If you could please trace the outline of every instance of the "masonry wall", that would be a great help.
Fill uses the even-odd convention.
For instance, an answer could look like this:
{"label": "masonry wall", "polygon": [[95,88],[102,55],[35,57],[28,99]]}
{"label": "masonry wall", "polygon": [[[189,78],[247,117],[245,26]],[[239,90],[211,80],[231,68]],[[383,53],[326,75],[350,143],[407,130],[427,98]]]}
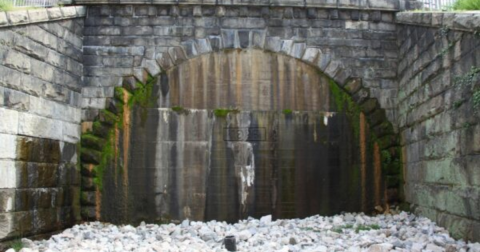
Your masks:
{"label": "masonry wall", "polygon": [[83,73],[82,37],[83,29],[83,17],[86,10],[82,7],[67,7],[11,12],[0,12],[0,241],[8,239],[46,233],[64,228],[77,222],[79,214],[79,169],[77,169],[77,144],[80,135],[81,105],[81,92]]}
{"label": "masonry wall", "polygon": [[[83,91],[85,109],[83,119],[92,120],[98,110],[103,108],[107,99],[113,95],[114,87],[121,85],[122,76],[136,76],[139,80],[143,79],[145,68],[152,75],[158,74],[165,54],[169,54],[172,59],[179,57],[167,48],[174,47],[182,47],[187,59],[194,57],[205,49],[216,51],[223,49],[246,49],[252,47],[307,60],[343,85],[347,78],[362,78],[364,90],[357,99],[362,102],[369,97],[377,98],[382,108],[386,109],[388,119],[395,120],[395,100],[397,96],[396,81],[397,57],[396,26],[394,22],[394,12],[388,8],[384,10],[359,10],[322,8],[250,6],[176,5],[93,5],[88,7],[88,13],[85,23],[84,57],[85,63],[85,87]],[[319,49],[321,53],[311,55],[314,49]]]}
{"label": "masonry wall", "polygon": [[[396,19],[403,25],[398,25],[399,52],[400,58],[398,71],[399,81],[398,107],[399,111],[399,127],[402,139],[406,185],[406,200],[413,204],[413,210],[418,214],[428,217],[449,230],[457,238],[480,240],[480,111],[480,39],[478,32],[480,25],[480,13],[398,13]],[[474,92],[478,97],[474,99]]]}

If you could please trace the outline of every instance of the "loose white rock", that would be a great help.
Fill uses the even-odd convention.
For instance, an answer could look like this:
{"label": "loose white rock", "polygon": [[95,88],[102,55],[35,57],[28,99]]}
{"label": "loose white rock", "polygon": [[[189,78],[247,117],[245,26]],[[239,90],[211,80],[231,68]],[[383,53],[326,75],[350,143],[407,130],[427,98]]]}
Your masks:
{"label": "loose white rock", "polygon": [[[209,251],[222,252],[226,251],[223,241],[226,236],[231,235],[236,237],[238,251],[260,252],[275,251],[326,251],[369,252],[421,252],[426,251],[435,252],[445,251],[480,252],[480,244],[456,241],[450,237],[445,229],[438,227],[428,219],[403,212],[396,215],[386,215],[370,216],[352,213],[330,217],[314,216],[303,219],[279,220],[273,220],[271,215],[263,217],[259,220],[252,218],[242,220],[235,224],[228,224],[224,222],[212,221],[206,223],[186,220],[178,225],[171,224],[159,225],[143,223],[136,228],[130,225],[118,226],[105,223],[95,222],[78,225],[66,230],[60,234],[53,236],[49,240],[37,241],[23,240],[29,246],[21,251],[26,252],[35,252],[39,251],[50,252],[131,251],[141,252],[188,251]],[[11,250],[6,252],[15,252]]]}

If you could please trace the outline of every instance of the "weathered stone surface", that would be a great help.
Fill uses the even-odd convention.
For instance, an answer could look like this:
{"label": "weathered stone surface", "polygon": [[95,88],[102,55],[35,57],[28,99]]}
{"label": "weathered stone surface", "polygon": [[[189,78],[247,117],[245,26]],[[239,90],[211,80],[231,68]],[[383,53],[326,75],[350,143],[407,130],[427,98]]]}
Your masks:
{"label": "weathered stone surface", "polygon": [[0,120],[0,132],[10,134],[16,134],[18,133],[19,113],[17,111],[5,108],[0,108],[0,113],[2,116],[2,120]]}
{"label": "weathered stone surface", "polygon": [[222,30],[222,34],[223,48],[238,48],[239,46],[238,38],[238,34],[236,30]]}
{"label": "weathered stone surface", "polygon": [[15,190],[13,189],[0,189],[0,212],[10,212],[14,210],[15,210]]}
{"label": "weathered stone surface", "polygon": [[31,66],[30,62],[29,57],[25,55],[12,50],[10,50],[6,52],[5,59],[3,63],[3,64],[8,67],[24,72],[28,74],[31,70]]}
{"label": "weathered stone surface", "polygon": [[50,18],[49,17],[46,9],[37,9],[35,10],[28,10],[29,21],[32,22],[37,22],[46,21]]}
{"label": "weathered stone surface", "polygon": [[2,167],[2,169],[0,169],[0,189],[12,188],[16,188],[17,186],[17,171],[16,164],[14,161],[10,160],[0,160],[0,167]]}
{"label": "weathered stone surface", "polygon": [[30,96],[24,93],[17,91],[9,89],[5,89],[4,96],[4,105],[8,108],[23,111],[29,110],[30,106]]}
{"label": "weathered stone surface", "polygon": [[48,118],[37,116],[26,113],[20,113],[19,115],[18,132],[19,134],[36,137],[55,139],[59,140],[63,140],[62,127],[62,122],[53,120]]}
{"label": "weathered stone surface", "polygon": [[8,20],[7,17],[6,12],[0,12],[0,26],[6,25],[8,24]]}
{"label": "weathered stone surface", "polygon": [[63,14],[60,8],[51,8],[47,9],[48,14],[50,19],[58,19],[63,18]]}
{"label": "weathered stone surface", "polygon": [[19,11],[15,11],[7,12],[8,20],[9,18],[10,23],[15,25],[29,22],[28,12],[25,10],[21,10]]}
{"label": "weathered stone surface", "polygon": [[[465,14],[455,13],[397,13],[396,18],[397,22],[408,24],[399,28],[400,54],[399,74],[401,78],[399,82],[399,123],[403,137],[402,144],[405,150],[407,182],[406,189],[407,200],[417,205],[420,214],[436,219],[440,224],[448,228],[459,238],[473,237],[471,233],[471,226],[465,224],[473,219],[478,220],[478,216],[472,214],[477,203],[474,196],[478,188],[476,181],[469,178],[474,175],[471,159],[466,155],[478,153],[476,132],[477,124],[460,118],[472,118],[476,116],[464,116],[466,111],[471,111],[471,104],[461,102],[469,95],[460,91],[451,75],[460,76],[468,71],[464,65],[470,65],[475,55],[468,56],[462,53],[461,44],[468,44],[466,51],[478,50],[479,46],[471,44],[468,32],[458,32],[462,30],[467,31],[471,30],[463,20]],[[467,193],[460,188],[470,187],[472,181],[475,186]],[[441,59],[435,60],[438,55],[442,51]],[[454,109],[444,109],[452,106],[457,101]],[[462,39],[456,36],[467,36]],[[436,32],[437,38],[432,38]],[[451,185],[448,189],[444,185]],[[452,55],[455,60],[451,60]]]}
{"label": "weathered stone surface", "polygon": [[4,134],[0,134],[0,142],[2,143],[2,147],[0,150],[0,159],[12,159],[12,160],[16,158],[16,152],[17,146],[16,139],[16,135]]}

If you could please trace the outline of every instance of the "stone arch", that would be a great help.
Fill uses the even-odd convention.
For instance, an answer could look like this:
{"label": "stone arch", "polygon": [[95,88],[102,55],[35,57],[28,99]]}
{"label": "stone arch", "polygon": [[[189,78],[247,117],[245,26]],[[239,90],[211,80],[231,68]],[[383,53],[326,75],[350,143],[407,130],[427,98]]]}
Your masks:
{"label": "stone arch", "polygon": [[[149,75],[156,76],[173,68],[184,62],[200,56],[224,50],[235,49],[254,49],[286,55],[314,67],[331,79],[359,105],[369,122],[372,129],[379,136],[394,134],[392,129],[393,125],[388,119],[385,111],[376,98],[371,96],[369,88],[363,86],[362,79],[351,76],[351,70],[345,67],[342,61],[338,60],[333,53],[314,47],[308,47],[306,43],[297,41],[294,39],[282,39],[279,37],[267,37],[265,31],[245,31],[246,34],[240,34],[244,31],[233,30],[224,30],[221,35],[210,35],[205,38],[195,39],[191,39],[181,42],[180,46],[172,46],[165,50],[165,52],[157,54],[154,60],[143,59],[142,67],[133,72],[136,80],[145,83]],[[124,78],[123,84],[135,82],[132,76]],[[381,123],[388,121],[388,127]],[[397,144],[397,142],[392,142],[391,145]],[[240,38],[245,36],[245,40]]]}
{"label": "stone arch", "polygon": [[[377,153],[389,153],[381,159],[388,159],[388,167],[384,168],[387,175],[387,198],[391,201],[395,201],[401,193],[401,183],[399,179],[401,172],[400,150],[398,146],[399,142],[392,125],[386,118],[385,110],[381,108],[376,98],[370,98],[368,89],[363,87],[361,79],[351,78],[350,73],[333,55],[323,52],[317,48],[307,48],[306,43],[300,43],[290,40],[272,39],[275,41],[266,41],[266,36],[250,31],[248,43],[242,44],[238,37],[238,31],[232,34],[233,40],[225,39],[225,33],[220,36],[213,36],[203,39],[188,40],[181,43],[181,46],[171,47],[158,55],[155,60],[143,59],[142,68],[137,69],[132,76],[125,76],[122,83],[123,89],[133,92],[138,88],[137,82],[145,84],[161,74],[178,66],[183,63],[201,56],[233,49],[256,49],[285,55],[312,66],[334,81],[351,99],[358,106],[366,121],[370,131],[374,133],[377,138]],[[90,219],[99,219],[97,204],[99,196],[92,191],[95,187],[91,181],[85,189],[85,191],[91,190],[89,194],[81,197],[85,206],[84,218]],[[122,97],[113,97],[106,105],[106,110],[115,113],[123,109]],[[91,180],[96,176],[91,172],[93,165],[84,165],[88,170],[83,173],[88,177],[85,181]],[[87,164],[91,163],[95,164],[95,160],[86,153],[82,153],[82,160]],[[104,114],[100,113],[99,121],[104,124],[114,125]],[[99,135],[103,128],[99,128]],[[390,185],[389,180],[393,181]]]}

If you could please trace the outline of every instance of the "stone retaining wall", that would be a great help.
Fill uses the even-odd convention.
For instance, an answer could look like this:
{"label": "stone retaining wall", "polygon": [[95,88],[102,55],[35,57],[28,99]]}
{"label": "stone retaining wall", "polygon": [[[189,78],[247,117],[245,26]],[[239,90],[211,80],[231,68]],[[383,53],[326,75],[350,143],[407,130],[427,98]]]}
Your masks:
{"label": "stone retaining wall", "polygon": [[39,9],[8,12],[0,12],[0,236],[0,240],[49,232],[61,229],[76,222],[79,215],[79,169],[77,169],[77,144],[80,134],[81,108],[81,93],[83,73],[83,57],[82,53],[83,39],[83,17],[85,13],[85,7],[66,7],[62,8]]}
{"label": "stone retaining wall", "polygon": [[[414,212],[428,217],[448,229],[458,238],[480,240],[480,111],[480,36],[480,13],[476,12],[466,13],[398,13],[396,19],[399,24],[398,31],[400,61],[398,65],[399,87],[398,103],[399,113],[398,121],[404,151],[406,200],[414,205]],[[478,96],[475,100],[474,93]]]}

